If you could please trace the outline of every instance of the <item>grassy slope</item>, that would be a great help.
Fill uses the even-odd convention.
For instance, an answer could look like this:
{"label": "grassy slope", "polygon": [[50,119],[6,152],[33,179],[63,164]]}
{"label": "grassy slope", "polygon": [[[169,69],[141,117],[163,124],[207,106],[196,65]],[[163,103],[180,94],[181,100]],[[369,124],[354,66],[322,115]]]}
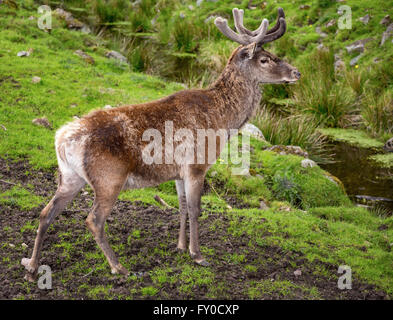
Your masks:
{"label": "grassy slope", "polygon": [[[222,199],[225,195],[233,195],[254,207],[262,200],[271,205],[271,209],[264,211],[256,209],[235,209],[228,213],[232,226],[226,231],[241,238],[245,233],[251,237],[251,249],[257,245],[272,244],[280,246],[287,252],[295,250],[304,253],[309,261],[317,260],[329,262],[337,266],[344,264],[350,265],[357,278],[377,285],[391,294],[393,290],[392,254],[390,245],[393,235],[393,218],[378,217],[364,209],[353,207],[341,189],[324,177],[323,171],[319,168],[301,169],[300,164],[301,158],[294,156],[283,156],[261,150],[261,143],[252,140],[253,147],[251,177],[231,177],[228,165],[218,163],[213,168],[218,174],[209,176],[208,181],[215,185],[220,198],[213,192],[203,197],[204,217],[212,212],[225,212],[226,203]],[[35,22],[25,18],[35,13],[22,10],[14,14],[2,7],[0,11],[0,70],[1,83],[0,104],[0,122],[7,130],[0,129],[0,156],[15,159],[27,158],[34,167],[41,169],[52,169],[56,163],[53,145],[54,131],[32,125],[31,120],[45,115],[56,129],[75,115],[81,115],[92,109],[109,104],[113,105],[145,101],[160,97],[179,89],[179,85],[164,82],[156,78],[130,72],[102,55],[106,50],[100,46],[94,51],[87,43],[100,44],[96,38],[63,29],[56,21],[52,34],[46,34],[36,28]],[[129,191],[122,194],[122,198],[153,203],[152,196],[158,193],[173,206],[177,205],[173,183],[167,183],[156,189]],[[178,262],[185,271],[175,279],[165,280],[187,285],[188,272],[192,273],[211,289],[211,297],[215,296],[215,284],[211,268],[203,269],[189,267],[190,261],[183,258]],[[32,208],[27,205],[34,191],[27,186],[20,186],[0,194],[0,205],[16,205],[25,210]],[[79,268],[86,274],[91,267],[82,261],[79,265],[65,271],[62,281],[72,281],[72,272]],[[77,49],[83,49],[97,61],[95,65],[88,64],[72,53]],[[108,288],[97,285],[88,288],[89,296],[93,297],[98,292],[107,292]],[[158,280],[151,287],[140,289],[147,295],[154,295],[160,286]],[[99,270],[110,272],[98,249],[94,255],[100,262]],[[34,51],[30,57],[20,58],[16,56],[17,52],[33,47]],[[59,245],[65,248],[73,247],[75,239],[64,237]],[[165,267],[156,267],[152,272],[155,278],[166,273]],[[124,262],[129,269],[138,257],[124,257]],[[21,227],[33,232],[38,219]],[[32,84],[31,76],[40,76],[43,80],[38,84]],[[213,260],[214,254],[204,246],[203,251]],[[308,212],[294,209],[293,204],[299,205]],[[315,270],[316,274],[326,275],[327,270]],[[242,268],[249,268],[242,260],[238,259]],[[115,249],[121,253],[124,248],[120,245]],[[255,296],[255,290],[249,290],[250,297]],[[78,241],[90,236],[86,232]],[[33,206],[38,204],[38,199],[34,198]],[[76,108],[70,108],[71,104],[77,104]]]}

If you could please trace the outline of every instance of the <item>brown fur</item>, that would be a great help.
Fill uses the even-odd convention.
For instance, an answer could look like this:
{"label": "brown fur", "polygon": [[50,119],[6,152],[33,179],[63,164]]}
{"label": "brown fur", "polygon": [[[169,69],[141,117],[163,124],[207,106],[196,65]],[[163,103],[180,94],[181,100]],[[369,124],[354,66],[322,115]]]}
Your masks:
{"label": "brown fur", "polygon": [[[296,81],[300,75],[297,70],[268,52],[259,49],[253,56],[250,52],[253,46],[241,46],[233,52],[222,74],[209,88],[202,90],[185,90],[152,102],[104,110],[97,110],[74,122],[65,126],[58,131],[56,138],[56,147],[61,177],[59,188],[54,198],[42,212],[40,225],[32,258],[23,261],[28,271],[28,277],[32,278],[37,269],[39,256],[45,231],[54,218],[86,183],[90,184],[95,193],[95,201],[91,212],[86,221],[98,244],[105,254],[113,272],[128,273],[119,263],[104,234],[104,224],[118,195],[122,188],[135,188],[158,184],[170,180],[175,180],[179,197],[181,217],[178,248],[185,251],[186,245],[185,225],[188,212],[190,223],[190,253],[196,262],[203,265],[207,264],[200,253],[197,220],[200,210],[200,200],[203,188],[204,177],[210,165],[206,160],[204,164],[145,164],[142,159],[142,151],[148,142],[142,141],[142,134],[149,128],[157,129],[165,138],[165,121],[173,121],[174,131],[183,128],[191,130],[196,138],[197,129],[226,129],[238,129],[250,119],[261,98],[260,83],[279,83]],[[218,158],[224,144],[217,143],[215,153]],[[175,147],[181,142],[173,142]]]}

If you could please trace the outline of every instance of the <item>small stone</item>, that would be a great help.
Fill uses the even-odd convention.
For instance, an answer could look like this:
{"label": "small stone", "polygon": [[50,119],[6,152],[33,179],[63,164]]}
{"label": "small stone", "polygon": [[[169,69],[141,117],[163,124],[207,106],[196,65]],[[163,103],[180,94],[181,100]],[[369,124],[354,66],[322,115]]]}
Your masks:
{"label": "small stone", "polygon": [[269,208],[264,201],[260,201],[260,206],[258,207],[262,210],[268,210]]}
{"label": "small stone", "polygon": [[336,20],[334,19],[330,20],[326,25],[327,28],[329,28],[335,25],[336,24]]}
{"label": "small stone", "polygon": [[102,108],[105,109],[109,109],[114,108],[110,105],[106,105]]}
{"label": "small stone", "polygon": [[212,177],[214,177],[218,174],[217,171],[212,171],[210,175]]}
{"label": "small stone", "polygon": [[197,0],[196,4],[198,8],[201,4],[202,4],[203,0]]}
{"label": "small stone", "polygon": [[266,141],[264,136],[262,132],[259,128],[254,125],[250,123],[247,123],[241,128],[240,133],[244,135],[247,135],[254,138],[262,141]]}
{"label": "small stone", "polygon": [[392,23],[393,22],[391,18],[390,19],[390,15],[386,15],[380,22],[380,24],[384,25],[388,25]]}
{"label": "small stone", "polygon": [[95,62],[93,58],[89,55],[81,50],[76,50],[74,53],[74,54],[79,56],[88,63],[90,64],[94,64]]}
{"label": "small stone", "polygon": [[298,8],[301,10],[306,10],[310,9],[310,5],[302,5]]}
{"label": "small stone", "polygon": [[21,51],[17,53],[17,56],[20,57],[27,57],[31,54],[27,51]]}
{"label": "small stone", "polygon": [[387,152],[393,152],[393,138],[390,139],[385,143],[384,148]]}
{"label": "small stone", "polygon": [[70,108],[74,108],[78,106],[76,105],[78,104],[74,103],[70,105]]}
{"label": "small stone", "polygon": [[302,275],[302,271],[299,269],[298,269],[294,271],[294,275],[297,277],[301,276]]}
{"label": "small stone", "polygon": [[34,76],[32,79],[32,83],[36,84],[41,82],[41,78],[37,76]]}
{"label": "small stone", "polygon": [[393,35],[393,23],[389,25],[386,30],[382,35],[381,43],[380,46],[383,46],[386,41]]}
{"label": "small stone", "polygon": [[371,15],[367,14],[363,17],[359,18],[359,22],[360,20],[363,24],[367,25],[369,23],[370,19],[370,16]]}
{"label": "small stone", "polygon": [[361,54],[351,60],[350,62],[350,66],[354,66],[357,65],[358,62],[363,55],[364,54]]}
{"label": "small stone", "polygon": [[28,246],[26,243],[23,243],[21,244],[22,248],[26,249]]}
{"label": "small stone", "polygon": [[317,26],[319,27],[316,27],[316,31],[322,38],[326,38],[328,35],[324,32],[322,32],[321,27]]}
{"label": "small stone", "polygon": [[365,46],[367,43],[374,40],[373,38],[368,38],[360,40],[354,42],[346,47],[348,53],[350,54],[354,52],[358,52],[360,53],[364,52]]}
{"label": "small stone", "polygon": [[33,120],[32,119],[32,123],[36,125],[41,126],[48,128],[51,128],[51,126],[47,118],[45,117],[41,118],[37,118]]}
{"label": "small stone", "polygon": [[9,243],[9,245],[11,248],[15,248],[15,245],[11,243]]}
{"label": "small stone", "polygon": [[309,167],[311,168],[317,166],[316,162],[312,160],[308,159],[304,159],[301,161],[301,165],[303,168],[307,168]]}
{"label": "small stone", "polygon": [[109,51],[104,55],[108,58],[116,59],[117,60],[123,63],[129,64],[128,63],[127,58],[123,56],[123,55],[116,51],[112,50],[110,51]]}

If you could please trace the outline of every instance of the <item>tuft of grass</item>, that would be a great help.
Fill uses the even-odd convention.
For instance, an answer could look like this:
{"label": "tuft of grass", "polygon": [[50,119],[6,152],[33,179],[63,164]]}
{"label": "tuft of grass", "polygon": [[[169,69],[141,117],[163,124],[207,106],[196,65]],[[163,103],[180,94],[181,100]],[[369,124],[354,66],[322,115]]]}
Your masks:
{"label": "tuft of grass", "polygon": [[374,136],[378,136],[386,134],[393,134],[393,92],[386,92],[379,96],[375,96],[372,94],[367,95],[362,108],[362,116],[365,122],[368,131]]}
{"label": "tuft of grass", "polygon": [[305,115],[294,115],[286,117],[274,115],[266,107],[262,107],[252,121],[253,124],[255,125],[263,132],[265,139],[274,145],[290,145],[299,146],[306,150],[310,155],[310,157],[318,162],[325,162],[329,160],[330,156],[327,149],[327,140],[321,133],[316,130],[317,125],[313,117]]}
{"label": "tuft of grass", "polygon": [[0,204],[15,206],[17,206],[23,210],[27,211],[37,207],[42,204],[44,199],[42,197],[35,195],[29,191],[19,186],[15,186],[10,189],[0,194]]}

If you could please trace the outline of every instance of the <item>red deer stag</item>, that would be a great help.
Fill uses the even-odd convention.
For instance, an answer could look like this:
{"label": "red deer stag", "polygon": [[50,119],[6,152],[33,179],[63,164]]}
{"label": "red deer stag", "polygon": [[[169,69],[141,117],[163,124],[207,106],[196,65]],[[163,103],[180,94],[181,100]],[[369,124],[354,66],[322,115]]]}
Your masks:
{"label": "red deer stag", "polygon": [[[105,222],[121,190],[127,188],[140,188],[157,185],[166,181],[175,180],[178,195],[180,212],[180,230],[177,248],[183,251],[187,248],[186,224],[188,215],[190,232],[189,252],[195,262],[206,267],[209,263],[201,256],[199,240],[198,220],[202,192],[206,173],[212,163],[208,160],[203,163],[164,163],[160,161],[147,164],[143,159],[143,151],[147,144],[143,137],[144,132],[151,128],[165,136],[165,123],[169,121],[173,124],[173,130],[186,129],[196,136],[196,129],[221,130],[239,129],[247,122],[260,103],[261,95],[260,84],[294,83],[301,77],[297,69],[263,49],[263,45],[282,37],[286,30],[285,13],[280,7],[276,25],[268,31],[268,22],[265,18],[254,32],[243,27],[243,11],[235,8],[233,12],[237,33],[228,27],[227,20],[216,17],[215,24],[225,36],[242,45],[233,51],[224,70],[217,80],[206,89],[181,91],[164,98],[148,103],[94,111],[85,116],[62,127],[56,133],[55,145],[59,168],[59,181],[58,188],[53,198],[41,212],[39,226],[31,259],[23,258],[22,263],[27,270],[26,278],[33,281],[36,276],[44,236],[49,226],[55,218],[78,193],[87,182],[94,191],[95,197],[94,203],[86,221],[87,226],[105,255],[113,273],[129,274],[127,270],[122,266],[109,244],[104,231]],[[215,161],[225,144],[221,143],[214,148]],[[173,141],[174,149],[180,141]]]}

